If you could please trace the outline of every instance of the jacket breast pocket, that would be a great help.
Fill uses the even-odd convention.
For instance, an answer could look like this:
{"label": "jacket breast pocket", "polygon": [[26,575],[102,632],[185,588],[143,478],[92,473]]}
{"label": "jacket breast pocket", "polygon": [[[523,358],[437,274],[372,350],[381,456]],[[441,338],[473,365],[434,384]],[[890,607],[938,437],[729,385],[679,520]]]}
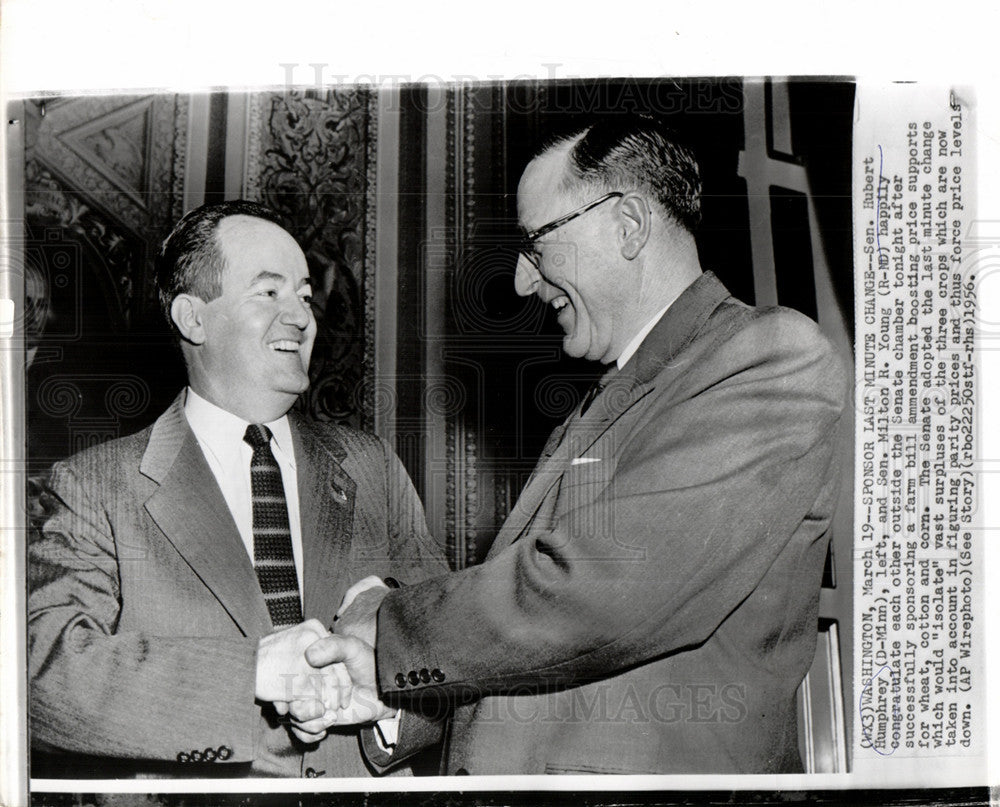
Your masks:
{"label": "jacket breast pocket", "polygon": [[570,462],[563,475],[560,488],[560,505],[557,512],[564,512],[584,506],[600,497],[605,498],[613,491],[615,463],[613,458],[607,458],[596,455],[583,455]]}

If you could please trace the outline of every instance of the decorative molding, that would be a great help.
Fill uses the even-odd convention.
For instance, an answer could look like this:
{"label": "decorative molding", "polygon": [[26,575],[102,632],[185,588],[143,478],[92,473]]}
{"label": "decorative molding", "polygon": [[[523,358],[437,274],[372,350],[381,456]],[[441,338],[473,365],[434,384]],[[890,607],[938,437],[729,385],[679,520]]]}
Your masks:
{"label": "decorative molding", "polygon": [[[447,475],[445,520],[449,561],[457,570],[476,560],[477,520],[480,509],[478,421],[470,424],[463,418],[461,410],[457,409],[447,417]],[[475,161],[476,106],[472,86],[463,86],[448,91],[446,183],[449,197],[446,209],[446,251],[449,256],[463,256],[475,229],[476,178]],[[446,263],[448,273],[446,288],[455,289],[456,272],[460,271],[462,261],[454,258]],[[447,372],[455,372],[458,368],[452,363]]]}
{"label": "decorative molding", "polygon": [[154,98],[150,96],[141,98],[127,105],[86,118],[74,126],[62,129],[53,136],[75,154],[83,164],[97,172],[115,188],[129,197],[139,207],[145,211],[150,180],[152,137],[152,109]]}
{"label": "decorative molding", "polygon": [[[376,271],[377,221],[378,165],[377,161],[379,96],[378,91],[372,91],[368,93],[367,126],[365,158],[365,192],[366,198],[364,228],[363,285],[364,305],[363,380],[362,389],[369,392],[361,401],[362,429],[374,432],[376,407],[375,395],[376,351]],[[395,400],[390,405],[395,408]]]}
{"label": "decorative molding", "polygon": [[[448,198],[445,206],[444,251],[447,256],[456,256],[461,237],[459,217],[462,198],[461,190],[464,185],[464,170],[461,145],[463,128],[462,107],[458,92],[453,89],[447,89],[446,145],[446,173],[445,180]],[[464,454],[460,449],[460,433],[458,419],[453,415],[445,420],[446,444],[446,491],[445,514],[446,550],[451,569],[459,570],[467,565],[464,522],[461,518],[462,503],[459,493],[465,480]],[[455,263],[453,258],[445,261],[446,273],[445,287],[450,289]]]}
{"label": "decorative molding", "polygon": [[[170,95],[121,97],[123,96],[39,100],[25,104],[33,137],[27,151],[25,192],[33,208],[25,213],[45,224],[59,223],[85,233],[112,271],[109,277],[100,279],[110,300],[114,300],[112,316],[120,316],[113,326],[126,329],[135,316],[157,308],[148,257],[156,254],[160,242],[180,215],[187,134],[187,98]],[[119,241],[127,243],[131,254],[123,258]]]}
{"label": "decorative molding", "polygon": [[457,454],[458,435],[455,420],[449,419],[446,423],[446,446],[447,468],[445,490],[445,546],[446,556],[452,570],[459,570],[466,567],[465,541],[459,539],[458,522],[457,472],[455,459]]}
{"label": "decorative molding", "polygon": [[498,473],[494,474],[493,480],[494,514],[494,523],[497,529],[505,520],[513,505],[513,493],[511,489],[515,478],[511,473]]}
{"label": "decorative molding", "polygon": [[245,199],[259,201],[261,197],[260,180],[263,163],[263,144],[266,127],[265,118],[266,111],[270,106],[271,93],[253,93],[249,95],[247,118],[246,145],[243,186]]}
{"label": "decorative molding", "polygon": [[[134,232],[145,237],[152,223],[157,230],[172,218],[170,214],[175,170],[175,145],[179,134],[176,127],[178,108],[176,95],[133,97],[88,97],[73,99],[57,105],[44,101],[36,102],[37,132],[33,152],[82,197],[104,209]],[[138,161],[138,165],[126,167],[128,156]]]}
{"label": "decorative molding", "polygon": [[187,169],[188,138],[190,115],[190,96],[178,94],[175,98],[173,128],[174,128],[171,164],[172,173],[171,182],[171,203],[169,213],[169,221],[170,227],[184,215],[184,197],[185,177]]}
{"label": "decorative molding", "polygon": [[[460,478],[464,488],[464,527],[465,565],[476,562],[477,531],[477,517],[479,510],[479,439],[478,429],[481,422],[476,417],[469,428],[467,421],[462,423],[464,438],[463,474]],[[461,111],[464,124],[464,134],[462,156],[462,193],[463,213],[460,232],[463,243],[459,255],[463,254],[476,226],[475,211],[475,135],[476,127],[474,89],[472,85],[463,85],[460,90],[463,106]],[[460,271],[457,263],[453,268],[453,272]]]}
{"label": "decorative molding", "polygon": [[463,85],[459,92],[462,103],[461,114],[464,126],[462,149],[462,219],[460,223],[460,232],[463,242],[467,242],[475,230],[476,177],[474,167],[476,120],[474,90],[473,85]]}

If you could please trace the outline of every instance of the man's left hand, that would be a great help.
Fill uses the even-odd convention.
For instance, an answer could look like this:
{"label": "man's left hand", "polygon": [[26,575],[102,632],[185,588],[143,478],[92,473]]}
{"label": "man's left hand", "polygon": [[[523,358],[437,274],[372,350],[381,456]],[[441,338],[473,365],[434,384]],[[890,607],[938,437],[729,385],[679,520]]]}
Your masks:
{"label": "man's left hand", "polygon": [[350,697],[342,699],[339,708],[325,708],[316,700],[294,701],[288,704],[288,713],[292,720],[292,732],[304,742],[315,742],[323,736],[327,728],[334,725],[356,725],[395,717],[396,711],[379,700],[375,674],[374,649],[354,636],[332,635],[316,641],[306,650],[306,660],[319,669],[335,663],[343,664],[352,681]]}
{"label": "man's left hand", "polygon": [[[327,642],[316,642],[307,649],[306,658],[314,667],[323,668],[333,663],[325,659],[342,658],[352,684],[348,691],[342,690],[339,708],[331,708],[318,699],[300,700],[275,704],[279,714],[288,716],[291,721],[290,729],[302,742],[311,743],[321,740],[330,726],[368,723],[395,716],[396,712],[380,701],[375,677],[374,646],[376,639],[378,607],[390,589],[378,576],[370,576],[358,581],[348,589],[336,614],[333,629],[335,633]],[[336,669],[343,669],[338,662]]]}

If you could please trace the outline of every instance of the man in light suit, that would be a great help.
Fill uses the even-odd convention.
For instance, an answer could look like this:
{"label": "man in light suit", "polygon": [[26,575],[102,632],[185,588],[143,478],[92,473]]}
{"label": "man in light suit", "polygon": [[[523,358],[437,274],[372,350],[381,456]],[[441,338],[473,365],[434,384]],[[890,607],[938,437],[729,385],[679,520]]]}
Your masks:
{"label": "man in light suit", "polygon": [[73,755],[54,758],[73,775],[221,775],[336,776],[367,775],[355,729],[336,730],[306,746],[293,738],[270,702],[310,696],[337,703],[346,679],[337,667],[310,668],[302,654],[307,645],[326,634],[350,582],[372,574],[411,581],[447,570],[439,550],[427,532],[422,507],[399,460],[380,439],[353,430],[314,422],[288,411],[308,383],[308,364],[316,331],[305,255],[270,210],[247,201],[202,206],[184,217],[165,242],[156,270],[161,302],[178,335],[190,384],[159,419],[143,432],[86,450],[53,468],[48,496],[49,518],[29,546],[29,710],[33,747]]}
{"label": "man in light suit", "polygon": [[[312,664],[345,661],[353,679],[386,702],[431,712],[452,709],[442,770],[448,774],[633,773],[770,773],[802,771],[796,728],[796,690],[814,656],[820,583],[837,491],[835,436],[847,393],[843,367],[813,321],[785,308],[751,308],[731,297],[714,275],[701,269],[692,232],[700,217],[700,179],[692,155],[645,119],[620,116],[594,124],[544,148],[523,173],[518,190],[518,218],[527,233],[514,278],[519,295],[535,294],[556,312],[566,354],[607,364],[605,379],[554,434],[483,564],[399,590],[373,589],[358,599],[338,623],[338,635],[321,639],[306,652]],[[432,736],[425,721],[410,728],[405,712],[393,755],[368,744],[371,760],[388,767]],[[298,731],[320,731],[327,724],[311,703],[291,704]]]}

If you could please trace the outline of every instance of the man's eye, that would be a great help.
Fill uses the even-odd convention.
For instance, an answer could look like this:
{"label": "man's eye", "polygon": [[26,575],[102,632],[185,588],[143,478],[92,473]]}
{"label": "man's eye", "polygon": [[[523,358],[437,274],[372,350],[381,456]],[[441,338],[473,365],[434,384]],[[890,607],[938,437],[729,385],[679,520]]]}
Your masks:
{"label": "man's eye", "polygon": [[258,292],[258,296],[277,297],[277,289],[263,289]]}
{"label": "man's eye", "polygon": [[299,295],[304,304],[308,305],[312,304],[314,298],[312,294],[306,294],[302,295]]}

